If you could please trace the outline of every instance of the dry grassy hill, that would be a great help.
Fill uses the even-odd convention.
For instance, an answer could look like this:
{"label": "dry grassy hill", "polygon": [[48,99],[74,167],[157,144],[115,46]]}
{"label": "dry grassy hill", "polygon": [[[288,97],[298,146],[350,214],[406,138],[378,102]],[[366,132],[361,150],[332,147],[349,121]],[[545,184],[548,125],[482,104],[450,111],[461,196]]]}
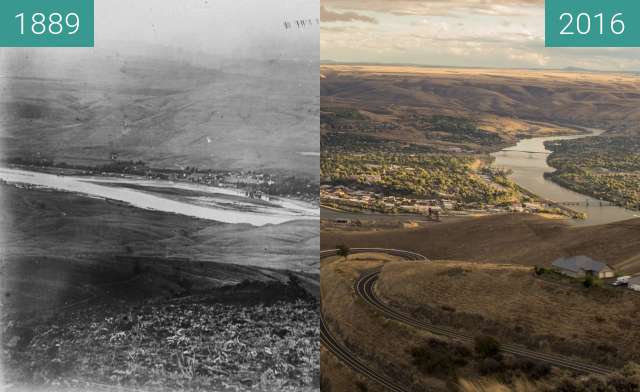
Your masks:
{"label": "dry grassy hill", "polygon": [[322,232],[321,237],[321,247],[326,250],[342,243],[352,247],[379,247],[403,249],[417,251],[433,259],[466,260],[488,262],[501,262],[531,265],[549,265],[558,257],[570,255],[587,255],[607,262],[624,272],[640,273],[640,244],[637,240],[640,236],[640,220],[636,219],[599,226],[581,227],[571,227],[561,222],[550,220],[533,215],[510,214],[483,217],[435,225],[425,228],[406,230],[393,230],[373,232]]}
{"label": "dry grassy hill", "polygon": [[3,64],[0,57],[0,70],[4,77],[1,82],[0,113],[3,119],[1,136],[7,157],[30,157],[36,154],[60,161],[99,164],[109,159],[111,152],[118,152],[121,159],[140,159],[159,167],[194,166],[219,169],[256,169],[286,172],[313,178],[318,176],[317,158],[300,153],[318,151],[318,82],[308,74],[318,65],[309,62],[276,60],[255,64],[250,70],[239,67],[210,69],[182,62],[143,57],[115,57],[97,56],[56,67],[42,69],[39,63],[49,60],[34,55],[29,58]]}
{"label": "dry grassy hill", "polygon": [[376,290],[382,298],[406,310],[412,311],[437,323],[442,322],[471,334],[482,333],[500,337],[502,341],[523,344],[540,351],[554,351],[602,364],[621,366],[627,362],[640,360],[640,324],[631,317],[640,304],[640,296],[628,290],[604,287],[588,289],[576,282],[560,281],[556,278],[536,276],[531,268],[501,264],[485,264],[451,261],[437,261],[429,263],[389,263],[384,266]]}
{"label": "dry grassy hill", "polygon": [[307,289],[317,293],[319,240],[316,221],[297,221],[259,227],[219,223],[179,215],[140,209],[113,202],[56,191],[19,189],[8,185],[1,185],[0,190],[2,213],[0,217],[2,260],[1,264],[3,304],[6,313],[8,309],[22,311],[52,309],[102,294],[107,290],[119,298],[131,300],[161,295],[179,294],[194,288],[202,289],[240,283],[245,280],[264,281],[286,281],[289,270],[298,275]]}
{"label": "dry grassy hill", "polygon": [[[481,128],[499,134],[508,141],[519,134],[526,135],[568,131],[554,125],[568,124],[586,127],[597,127],[622,133],[640,134],[640,129],[637,125],[640,120],[640,77],[633,74],[613,74],[586,72],[449,68],[337,65],[322,65],[321,91],[323,107],[347,107],[390,117],[402,123],[402,118],[410,114],[434,114],[467,117],[480,121]],[[415,129],[404,127],[401,134],[388,133],[393,137],[416,142],[424,142]]]}

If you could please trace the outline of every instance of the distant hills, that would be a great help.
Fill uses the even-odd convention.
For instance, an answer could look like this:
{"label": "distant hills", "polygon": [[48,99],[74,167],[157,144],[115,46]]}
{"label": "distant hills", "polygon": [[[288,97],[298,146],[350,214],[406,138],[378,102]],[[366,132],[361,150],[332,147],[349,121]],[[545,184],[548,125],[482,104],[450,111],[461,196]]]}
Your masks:
{"label": "distant hills", "polygon": [[633,74],[617,73],[586,72],[579,70],[513,70],[507,69],[408,67],[377,65],[325,65],[321,65],[321,93],[324,106],[345,106],[400,120],[406,115],[423,114],[442,114],[479,119],[494,123],[493,127],[499,132],[506,121],[543,122],[549,124],[604,128],[610,131],[629,134],[640,134],[640,79]]}
{"label": "distant hills", "polygon": [[6,157],[41,155],[59,161],[98,164],[109,159],[112,152],[117,152],[120,159],[142,160],[159,167],[177,167],[194,166],[216,169],[266,170],[309,177],[318,176],[318,160],[301,153],[319,151],[317,61],[289,59],[211,59],[211,67],[203,66],[207,59],[203,58],[196,64],[179,58],[179,53],[174,51],[163,57],[160,50],[119,53],[109,53],[97,50],[71,54],[67,57],[45,51],[16,50],[0,57],[0,112],[2,120],[2,136]]}

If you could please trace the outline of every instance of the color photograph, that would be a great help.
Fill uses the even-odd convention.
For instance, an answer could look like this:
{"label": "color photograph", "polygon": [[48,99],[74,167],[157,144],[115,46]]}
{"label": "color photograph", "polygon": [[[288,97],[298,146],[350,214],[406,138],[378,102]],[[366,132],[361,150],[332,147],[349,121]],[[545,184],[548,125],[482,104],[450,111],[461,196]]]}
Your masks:
{"label": "color photograph", "polygon": [[640,389],[640,325],[638,321],[640,269],[640,58],[636,48],[545,48],[544,1],[507,0],[387,1],[323,0],[321,4],[321,202],[322,388],[328,391],[629,391]]}

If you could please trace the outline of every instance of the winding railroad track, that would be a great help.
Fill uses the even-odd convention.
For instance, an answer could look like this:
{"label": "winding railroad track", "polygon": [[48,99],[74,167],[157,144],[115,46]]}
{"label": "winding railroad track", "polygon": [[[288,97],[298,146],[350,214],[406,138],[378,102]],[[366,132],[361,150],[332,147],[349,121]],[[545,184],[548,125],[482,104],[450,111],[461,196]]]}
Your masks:
{"label": "winding railroad track", "polygon": [[[438,326],[426,321],[416,319],[382,302],[375,293],[374,287],[379,277],[380,271],[376,270],[362,275],[354,284],[354,292],[368,304],[388,318],[428,332],[465,342],[474,342],[474,337],[446,327]],[[347,366],[353,370],[360,373],[377,382],[389,390],[396,392],[409,392],[408,388],[395,382],[392,378],[370,367],[348,348],[338,342],[331,333],[323,314],[321,311],[321,341],[323,345]],[[606,367],[584,363],[563,356],[530,350],[522,346],[513,344],[501,344],[501,351],[510,354],[581,373],[590,373],[604,375],[611,373],[612,369]],[[417,253],[403,250],[378,248],[352,248],[349,253],[366,253],[371,252],[384,253],[413,261],[429,261],[426,257]],[[321,258],[337,255],[338,250],[326,250],[321,252]]]}
{"label": "winding railroad track", "polygon": [[390,377],[383,373],[381,373],[370,367],[355,354],[345,346],[339,343],[331,333],[328,327],[323,314],[321,312],[321,342],[327,350],[333,354],[348,367],[357,372],[380,384],[388,390],[394,392],[409,392],[409,389],[399,384]]}
{"label": "winding railroad track", "polygon": [[[354,287],[356,294],[366,302],[375,308],[386,317],[429,332],[466,342],[474,342],[474,336],[464,334],[450,328],[435,325],[429,322],[415,319],[406,314],[396,310],[381,301],[375,293],[374,288],[375,284],[379,277],[379,271],[375,271],[363,275],[355,282]],[[559,355],[539,352],[528,349],[523,346],[512,344],[501,344],[501,351],[510,354],[540,362],[557,367],[563,368],[582,373],[590,373],[604,375],[611,373],[612,369],[601,366],[589,364],[578,361]]]}

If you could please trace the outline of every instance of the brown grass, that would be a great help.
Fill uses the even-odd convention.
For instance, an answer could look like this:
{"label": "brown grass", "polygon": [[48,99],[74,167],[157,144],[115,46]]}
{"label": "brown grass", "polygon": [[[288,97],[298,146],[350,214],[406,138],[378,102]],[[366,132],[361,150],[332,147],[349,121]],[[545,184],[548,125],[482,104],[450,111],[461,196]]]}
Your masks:
{"label": "brown grass", "polygon": [[[343,259],[325,260],[321,266],[321,289],[323,310],[332,331],[337,338],[374,368],[389,375],[404,385],[420,385],[438,390],[447,390],[443,381],[427,377],[418,373],[411,364],[410,348],[418,345],[426,339],[434,336],[386,319],[378,315],[363,302],[355,297],[352,286],[355,279],[364,271],[378,266],[385,261],[370,261],[355,258],[347,261]],[[323,368],[323,377],[332,379],[333,375]],[[336,389],[336,391],[357,391],[355,384],[349,389]]]}
{"label": "brown grass", "polygon": [[[529,134],[545,134],[559,132],[570,132],[571,124],[583,127],[600,127],[609,131],[639,133],[640,128],[636,125],[640,119],[639,100],[640,79],[636,75],[608,73],[492,69],[338,65],[323,65],[320,70],[325,77],[322,81],[322,103],[334,106],[342,104],[371,112],[400,116],[404,113],[437,114],[472,117],[480,121],[482,128],[497,131],[508,138],[516,133]],[[403,138],[419,142],[420,131],[408,129]]]}
{"label": "brown grass", "polygon": [[542,385],[538,383],[533,383],[528,381],[518,380],[513,384],[515,385],[508,386],[498,381],[489,379],[473,381],[463,379],[459,381],[460,392],[534,392],[542,390]]}
{"label": "brown grass", "polygon": [[570,255],[586,255],[608,263],[626,273],[640,272],[640,244],[637,240],[640,236],[640,219],[619,222],[600,226],[580,227],[571,227],[560,221],[545,219],[534,215],[516,214],[509,214],[474,218],[442,223],[419,229],[374,231],[363,232],[327,231],[321,233],[321,249],[329,249],[339,244],[345,244],[351,247],[383,247],[409,250],[421,253],[432,259],[441,259],[522,264],[527,265],[549,265],[559,257]]}
{"label": "brown grass", "polygon": [[595,362],[622,363],[631,360],[636,361],[640,359],[640,323],[635,316],[640,305],[640,296],[627,290],[604,287],[587,289],[576,282],[544,279],[535,275],[530,268],[520,266],[441,261],[428,263],[410,262],[385,264],[377,289],[382,298],[419,313],[421,308],[428,306],[434,314],[443,309],[453,313],[449,318],[474,335],[483,331],[498,335],[505,341],[534,345],[537,350],[558,351],[567,354],[586,355]]}

